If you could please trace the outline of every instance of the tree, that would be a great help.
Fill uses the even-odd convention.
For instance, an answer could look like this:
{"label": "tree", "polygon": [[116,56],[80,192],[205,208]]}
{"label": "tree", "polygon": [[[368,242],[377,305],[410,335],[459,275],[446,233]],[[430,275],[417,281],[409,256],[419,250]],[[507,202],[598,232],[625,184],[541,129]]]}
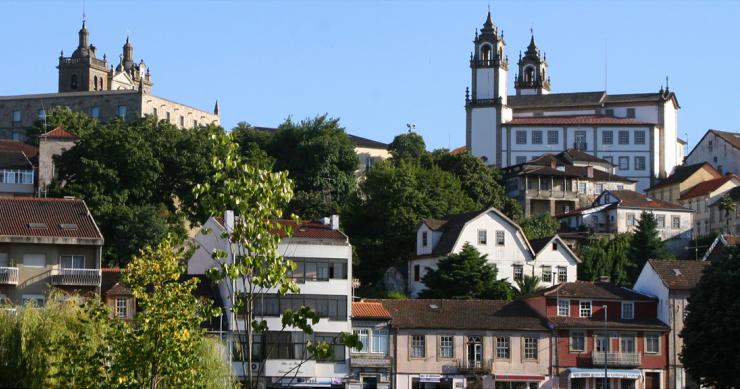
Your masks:
{"label": "tree", "polygon": [[95,128],[99,123],[97,120],[84,113],[76,111],[72,111],[69,107],[60,106],[47,109],[45,112],[45,119],[41,119],[36,121],[33,126],[26,131],[27,142],[38,147],[39,141],[39,136],[55,128],[60,127],[79,137],[85,136]]}
{"label": "tree", "polygon": [[632,238],[630,248],[629,255],[630,261],[633,266],[628,276],[633,283],[637,278],[642,268],[648,259],[670,259],[674,257],[669,253],[659,235],[657,229],[657,222],[655,216],[651,213],[643,211]]}
{"label": "tree", "polygon": [[487,261],[487,255],[481,255],[479,251],[471,245],[466,243],[460,252],[451,254],[439,260],[436,269],[432,269],[427,272],[422,280],[427,288],[421,292],[420,297],[427,298],[487,299],[509,300],[512,296],[512,289],[506,280],[497,280],[497,269]]}
{"label": "tree", "polygon": [[557,233],[560,225],[554,217],[548,214],[544,214],[542,215],[529,217],[522,220],[519,224],[523,231],[526,237],[530,240],[553,236]]}
{"label": "tree", "polygon": [[[288,275],[298,267],[295,262],[285,258],[278,253],[278,245],[283,236],[290,236],[290,227],[278,221],[293,195],[293,185],[286,172],[272,172],[253,167],[245,163],[232,136],[222,135],[214,138],[221,146],[222,153],[213,157],[212,164],[215,171],[213,184],[208,183],[194,187],[194,194],[211,214],[220,215],[231,209],[236,215],[233,228],[222,233],[220,237],[232,243],[227,250],[215,250],[212,256],[217,265],[208,272],[210,277],[223,283],[229,291],[230,303],[237,333],[246,334],[239,342],[247,357],[244,372],[249,387],[256,387],[262,370],[255,377],[250,367],[254,350],[253,337],[268,331],[267,322],[255,314],[255,302],[274,289],[280,295],[299,292],[299,287]],[[282,314],[282,331],[295,328],[307,334],[313,334],[312,325],[318,323],[319,315],[304,306],[293,310],[285,310]],[[326,342],[309,342],[305,345],[308,354],[304,360],[329,358],[333,347]],[[357,346],[357,336],[343,334],[336,341],[351,347]],[[285,372],[285,376],[297,373],[301,363]],[[274,345],[263,345],[267,350],[267,359]]]}
{"label": "tree", "polygon": [[630,250],[632,238],[632,234],[618,234],[611,239],[603,238],[591,239],[586,243],[579,247],[579,256],[582,262],[578,267],[578,280],[597,281],[603,276],[610,276],[610,281],[618,285],[631,285],[630,275],[639,270],[630,257]]}
{"label": "tree", "polygon": [[740,285],[740,249],[728,248],[725,257],[705,268],[702,278],[689,297],[684,327],[680,335],[683,339],[684,345],[680,358],[688,373],[700,382],[702,386],[723,388],[740,387],[740,379],[737,373],[740,369],[740,342],[735,341],[740,338],[740,289],[736,286]]}
{"label": "tree", "polygon": [[545,289],[545,287],[540,285],[540,278],[537,276],[523,275],[522,279],[516,280],[517,288],[516,295],[520,297],[527,296],[535,293],[541,290]]}
{"label": "tree", "polygon": [[732,233],[730,226],[730,215],[735,213],[736,208],[736,204],[734,199],[727,194],[720,199],[718,204],[719,210],[724,212],[724,216],[726,223],[725,233],[730,234]]}
{"label": "tree", "polygon": [[399,164],[403,161],[410,164],[420,163],[423,157],[427,154],[425,142],[419,133],[409,131],[408,133],[401,134],[395,137],[393,141],[389,144],[388,149],[395,164]]}

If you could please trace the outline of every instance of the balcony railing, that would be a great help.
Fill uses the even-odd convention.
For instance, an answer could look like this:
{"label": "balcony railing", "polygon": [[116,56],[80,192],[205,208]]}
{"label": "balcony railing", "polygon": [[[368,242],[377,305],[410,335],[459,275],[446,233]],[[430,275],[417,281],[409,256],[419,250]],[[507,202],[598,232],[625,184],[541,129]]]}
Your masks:
{"label": "balcony railing", "polygon": [[92,286],[99,286],[101,282],[101,273],[100,269],[56,269],[52,271],[51,278],[51,284],[56,285]]}
{"label": "balcony railing", "polygon": [[[641,366],[641,354],[639,353],[606,352],[606,362],[607,366]],[[605,359],[605,352],[598,352],[594,351],[592,354],[592,363],[596,366],[603,366]]]}
{"label": "balcony railing", "polygon": [[461,360],[457,360],[457,368],[460,373],[479,374],[486,374],[490,373],[493,369],[493,360],[491,359],[474,361],[472,360],[465,359]]}
{"label": "balcony railing", "polygon": [[18,285],[18,268],[14,267],[0,267],[0,284],[7,285]]}

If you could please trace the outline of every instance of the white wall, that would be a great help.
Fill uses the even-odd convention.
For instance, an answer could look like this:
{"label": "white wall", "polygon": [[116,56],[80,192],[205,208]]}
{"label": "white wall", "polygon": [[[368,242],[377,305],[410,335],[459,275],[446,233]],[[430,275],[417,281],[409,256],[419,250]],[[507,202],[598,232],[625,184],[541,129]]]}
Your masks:
{"label": "white wall", "polygon": [[[726,142],[721,138],[712,133],[708,133],[695,147],[687,158],[686,164],[694,164],[704,162],[708,162],[713,166],[719,170],[720,166],[722,174],[731,173],[740,175],[740,151]],[[711,152],[709,146],[710,141],[712,145]]]}
{"label": "white wall", "polygon": [[665,323],[669,323],[669,309],[668,305],[669,291],[652,267],[646,262],[633,288],[635,291],[658,298],[658,319]]}
{"label": "white wall", "polygon": [[476,72],[476,96],[474,96],[477,100],[484,99],[494,99],[494,80],[495,76],[493,68],[480,68],[475,70]]}
{"label": "white wall", "polygon": [[487,164],[496,164],[496,152],[497,148],[496,137],[496,125],[497,109],[494,107],[482,107],[478,108],[473,108],[471,114],[471,153],[477,157],[487,157]]}

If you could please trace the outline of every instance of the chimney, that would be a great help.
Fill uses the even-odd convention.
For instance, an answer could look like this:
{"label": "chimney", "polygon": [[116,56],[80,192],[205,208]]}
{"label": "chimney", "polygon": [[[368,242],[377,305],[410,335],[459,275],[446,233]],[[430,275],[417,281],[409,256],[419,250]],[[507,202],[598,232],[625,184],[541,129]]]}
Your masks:
{"label": "chimney", "polygon": [[227,232],[232,232],[234,228],[234,211],[232,210],[226,210],[224,216],[224,227],[226,228]]}
{"label": "chimney", "polygon": [[586,175],[587,173],[587,178],[593,178],[593,166],[587,166]]}
{"label": "chimney", "polygon": [[331,221],[329,217],[323,217],[321,220],[321,222],[322,224],[327,226],[330,225],[330,221]]}
{"label": "chimney", "polygon": [[599,282],[609,283],[610,281],[610,276],[605,276],[603,275],[599,277]]}
{"label": "chimney", "polygon": [[332,215],[330,219],[331,221],[331,229],[334,230],[338,230],[339,228],[339,216],[335,214],[333,215]]}

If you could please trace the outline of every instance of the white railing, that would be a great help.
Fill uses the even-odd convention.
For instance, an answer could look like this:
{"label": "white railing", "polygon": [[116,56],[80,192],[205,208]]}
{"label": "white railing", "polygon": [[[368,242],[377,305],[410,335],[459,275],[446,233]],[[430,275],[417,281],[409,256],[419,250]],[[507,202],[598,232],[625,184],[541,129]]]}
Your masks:
{"label": "white railing", "polygon": [[0,284],[4,284],[17,285],[18,283],[18,268],[14,267],[0,267]]}
{"label": "white railing", "polygon": [[[640,353],[630,353],[612,352],[608,352],[606,356],[606,362],[607,366],[637,366],[641,365],[641,357]],[[596,366],[603,366],[605,361],[605,353],[594,351],[592,354],[592,363]]]}
{"label": "white railing", "polygon": [[51,276],[51,285],[66,285],[89,286],[99,286],[101,282],[101,269],[53,269]]}

